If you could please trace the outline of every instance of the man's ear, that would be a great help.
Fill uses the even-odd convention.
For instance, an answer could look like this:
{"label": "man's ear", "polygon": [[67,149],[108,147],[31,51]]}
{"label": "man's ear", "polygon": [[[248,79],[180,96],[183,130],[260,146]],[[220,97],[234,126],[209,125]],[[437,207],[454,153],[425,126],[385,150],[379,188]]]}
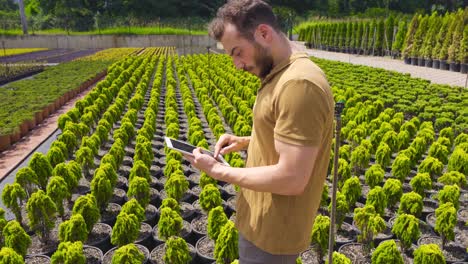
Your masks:
{"label": "man's ear", "polygon": [[269,25],[265,24],[259,24],[256,29],[254,35],[255,40],[260,43],[270,43],[272,40],[272,29]]}

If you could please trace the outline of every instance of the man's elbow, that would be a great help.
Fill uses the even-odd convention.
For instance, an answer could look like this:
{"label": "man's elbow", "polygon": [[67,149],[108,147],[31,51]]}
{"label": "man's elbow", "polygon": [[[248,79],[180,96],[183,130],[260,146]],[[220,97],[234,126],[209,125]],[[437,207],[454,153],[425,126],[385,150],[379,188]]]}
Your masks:
{"label": "man's elbow", "polygon": [[298,196],[304,193],[307,183],[301,180],[296,179],[289,182],[289,184],[287,184],[288,188],[285,188],[287,193],[284,195],[294,196]]}

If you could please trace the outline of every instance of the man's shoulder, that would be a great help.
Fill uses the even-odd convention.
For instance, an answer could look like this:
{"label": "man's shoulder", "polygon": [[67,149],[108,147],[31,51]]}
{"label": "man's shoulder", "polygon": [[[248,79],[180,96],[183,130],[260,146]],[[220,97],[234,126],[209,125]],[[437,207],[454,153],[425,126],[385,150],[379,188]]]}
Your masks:
{"label": "man's shoulder", "polygon": [[325,74],[320,67],[316,65],[313,61],[306,57],[302,57],[297,59],[292,63],[289,66],[282,75],[278,83],[281,86],[296,81],[307,81],[311,83],[311,85],[317,86],[323,90],[329,90],[329,85]]}

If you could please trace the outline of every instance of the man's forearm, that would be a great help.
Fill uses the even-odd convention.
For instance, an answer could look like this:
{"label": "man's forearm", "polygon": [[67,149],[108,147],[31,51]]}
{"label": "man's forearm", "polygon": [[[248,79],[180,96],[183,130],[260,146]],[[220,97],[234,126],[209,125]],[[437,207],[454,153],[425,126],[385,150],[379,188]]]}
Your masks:
{"label": "man's forearm", "polygon": [[252,136],[243,136],[245,137],[240,137],[241,141],[242,141],[241,143],[243,147],[242,150],[246,150],[248,147],[250,143],[251,137]]}

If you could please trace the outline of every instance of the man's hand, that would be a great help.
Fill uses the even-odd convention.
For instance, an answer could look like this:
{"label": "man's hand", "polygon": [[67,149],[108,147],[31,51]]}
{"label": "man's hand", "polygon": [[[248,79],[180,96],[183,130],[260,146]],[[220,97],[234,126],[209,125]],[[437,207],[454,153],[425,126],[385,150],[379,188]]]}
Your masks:
{"label": "man's hand", "polygon": [[250,141],[250,137],[240,137],[232,135],[227,134],[223,134],[219,139],[215,146],[214,155],[215,158],[217,158],[219,154],[224,155],[229,153],[246,149]]}
{"label": "man's hand", "polygon": [[193,156],[184,154],[183,156],[190,162],[192,166],[200,170],[205,172],[212,177],[216,179],[218,179],[218,174],[224,165],[221,164],[212,157],[210,155],[204,154],[202,153],[200,148],[197,148],[193,150]]}

